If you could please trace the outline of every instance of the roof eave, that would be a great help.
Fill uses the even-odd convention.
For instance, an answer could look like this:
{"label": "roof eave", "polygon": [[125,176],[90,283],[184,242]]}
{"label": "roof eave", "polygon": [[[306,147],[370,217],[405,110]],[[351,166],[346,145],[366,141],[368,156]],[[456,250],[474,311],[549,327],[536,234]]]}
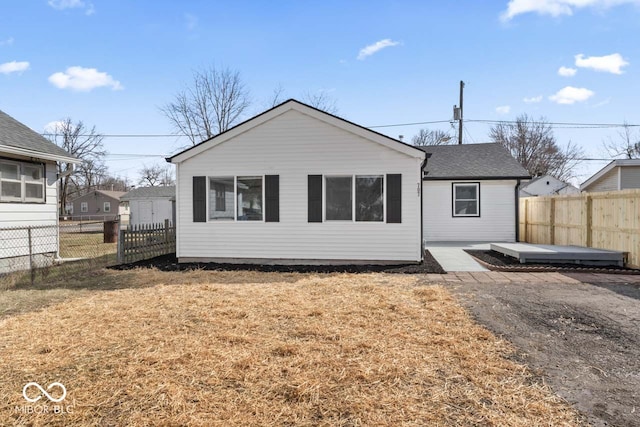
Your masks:
{"label": "roof eave", "polygon": [[530,179],[532,176],[456,176],[438,177],[434,177],[424,176],[422,181],[437,181],[460,180],[507,180],[526,179]]}
{"label": "roof eave", "polygon": [[76,164],[81,164],[82,160],[72,157],[58,155],[47,153],[16,147],[4,145],[0,145],[0,152],[3,152],[22,156],[45,160],[49,160],[58,162],[62,162]]}

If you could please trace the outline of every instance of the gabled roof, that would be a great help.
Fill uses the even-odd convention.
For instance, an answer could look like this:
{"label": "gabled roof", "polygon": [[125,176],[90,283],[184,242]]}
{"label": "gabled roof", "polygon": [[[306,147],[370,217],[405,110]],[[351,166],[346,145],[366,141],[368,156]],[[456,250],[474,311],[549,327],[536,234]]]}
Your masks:
{"label": "gabled roof", "polygon": [[580,185],[580,189],[583,190],[594,183],[602,177],[607,173],[612,170],[616,167],[627,167],[640,166],[640,159],[618,159],[612,161]]}
{"label": "gabled roof", "polygon": [[351,122],[293,99],[290,99],[230,129],[170,157],[165,159],[170,163],[179,163],[245,132],[290,110],[295,110],[319,120],[390,148],[416,158],[424,158],[424,153],[418,148]]}
{"label": "gabled roof", "polygon": [[127,193],[123,195],[120,199],[122,201],[126,201],[138,198],[170,198],[175,199],[176,191],[175,186],[158,186],[156,187],[141,187],[133,189]]}
{"label": "gabled roof", "polygon": [[13,118],[0,110],[0,152],[4,152],[47,160],[61,161],[71,163],[81,163],[81,161],[28,127]]}
{"label": "gabled roof", "polygon": [[92,194],[98,193],[105,196],[118,200],[127,192],[122,191],[100,190],[93,190],[89,192],[80,196],[76,197],[72,200],[70,200],[70,202],[74,202],[77,200],[85,197]]}
{"label": "gabled roof", "polygon": [[431,154],[424,169],[424,180],[471,179],[527,179],[531,176],[510,153],[505,147],[498,143],[485,143],[481,144],[445,145],[419,147],[427,153]]}

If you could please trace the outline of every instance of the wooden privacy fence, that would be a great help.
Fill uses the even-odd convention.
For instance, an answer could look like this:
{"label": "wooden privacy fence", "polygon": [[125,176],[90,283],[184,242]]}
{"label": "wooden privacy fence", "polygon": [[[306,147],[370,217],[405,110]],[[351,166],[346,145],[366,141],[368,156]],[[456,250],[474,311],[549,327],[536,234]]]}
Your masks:
{"label": "wooden privacy fence", "polygon": [[126,230],[122,229],[119,231],[118,246],[118,259],[119,263],[128,263],[176,252],[176,239],[175,226],[171,225],[170,220],[165,220],[164,224],[144,224],[131,226]]}
{"label": "wooden privacy fence", "polygon": [[520,241],[531,243],[581,246],[628,252],[628,266],[640,269],[640,190],[624,190],[618,191],[595,193],[584,193],[576,195],[536,197],[521,198],[519,209],[519,229]]}

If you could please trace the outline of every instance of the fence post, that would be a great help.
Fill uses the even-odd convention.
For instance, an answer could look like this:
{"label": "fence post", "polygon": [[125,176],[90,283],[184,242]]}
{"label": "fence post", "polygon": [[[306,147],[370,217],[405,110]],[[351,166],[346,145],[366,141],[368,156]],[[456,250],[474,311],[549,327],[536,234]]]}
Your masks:
{"label": "fence post", "polygon": [[550,229],[549,232],[550,240],[550,244],[553,245],[555,244],[555,197],[551,195],[550,200],[550,209],[549,225]]}
{"label": "fence post", "polygon": [[120,228],[119,229],[118,238],[117,251],[117,255],[118,263],[121,264],[124,262],[124,250],[125,230]]}
{"label": "fence post", "polygon": [[164,239],[166,245],[169,241],[169,221],[170,220],[166,219],[164,221]]}
{"label": "fence post", "polygon": [[593,214],[592,210],[593,204],[591,195],[587,193],[585,201],[585,238],[586,242],[585,247],[592,247],[592,218]]}
{"label": "fence post", "polygon": [[29,267],[30,273],[31,285],[34,285],[35,279],[35,272],[33,267],[33,263],[32,256],[33,258],[32,237],[32,229],[31,227],[27,227],[28,240],[29,260]]}

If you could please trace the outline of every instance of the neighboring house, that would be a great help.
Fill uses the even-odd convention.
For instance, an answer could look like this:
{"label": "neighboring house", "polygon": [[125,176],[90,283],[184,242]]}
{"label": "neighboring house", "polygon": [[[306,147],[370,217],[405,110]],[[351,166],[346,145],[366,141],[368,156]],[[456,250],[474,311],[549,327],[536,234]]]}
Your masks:
{"label": "neighboring house", "polygon": [[79,164],[80,160],[0,110],[0,230],[0,273],[28,267],[29,245],[29,233],[26,227],[38,227],[31,230],[31,251],[35,265],[42,265],[53,260],[58,253],[58,207],[57,162]]}
{"label": "neighboring house", "polygon": [[67,203],[66,210],[67,214],[65,218],[73,220],[96,220],[100,221],[115,220],[124,216],[128,218],[129,212],[129,207],[128,202],[123,202],[119,199],[126,193],[122,191],[93,190],[88,193],[78,197]]}
{"label": "neighboring house", "polygon": [[520,181],[531,178],[529,174],[511,155],[501,144],[495,143],[448,145],[420,147],[430,154],[424,169],[424,182],[422,187],[424,240],[432,242],[441,241],[478,241],[513,242],[517,240],[518,192]]}
{"label": "neighboring house", "polygon": [[522,184],[520,191],[520,196],[523,197],[541,196],[554,195],[560,195],[577,194],[581,191],[576,187],[570,184],[560,180],[550,175],[544,175],[539,177],[534,178],[527,182]]}
{"label": "neighboring house", "polygon": [[593,192],[598,192],[611,191],[640,188],[640,159],[619,159],[611,162],[591,177],[581,184],[580,191]]}
{"label": "neighboring house", "polygon": [[[423,168],[428,154],[420,149],[293,100],[289,100],[218,135],[167,159],[176,165],[176,203],[177,255],[180,262],[200,261],[297,263],[386,262],[420,262],[423,256],[423,214],[425,225],[425,237],[436,237],[440,240],[515,240],[518,179],[530,178],[525,170],[501,147],[491,144],[425,148],[431,155],[423,184]],[[448,175],[442,169],[453,168]]]}
{"label": "neighboring house", "polygon": [[173,225],[175,222],[175,186],[160,186],[156,187],[144,187],[136,188],[123,195],[119,200],[129,203],[130,212],[129,225],[152,224],[164,223],[165,220],[169,220]]}

